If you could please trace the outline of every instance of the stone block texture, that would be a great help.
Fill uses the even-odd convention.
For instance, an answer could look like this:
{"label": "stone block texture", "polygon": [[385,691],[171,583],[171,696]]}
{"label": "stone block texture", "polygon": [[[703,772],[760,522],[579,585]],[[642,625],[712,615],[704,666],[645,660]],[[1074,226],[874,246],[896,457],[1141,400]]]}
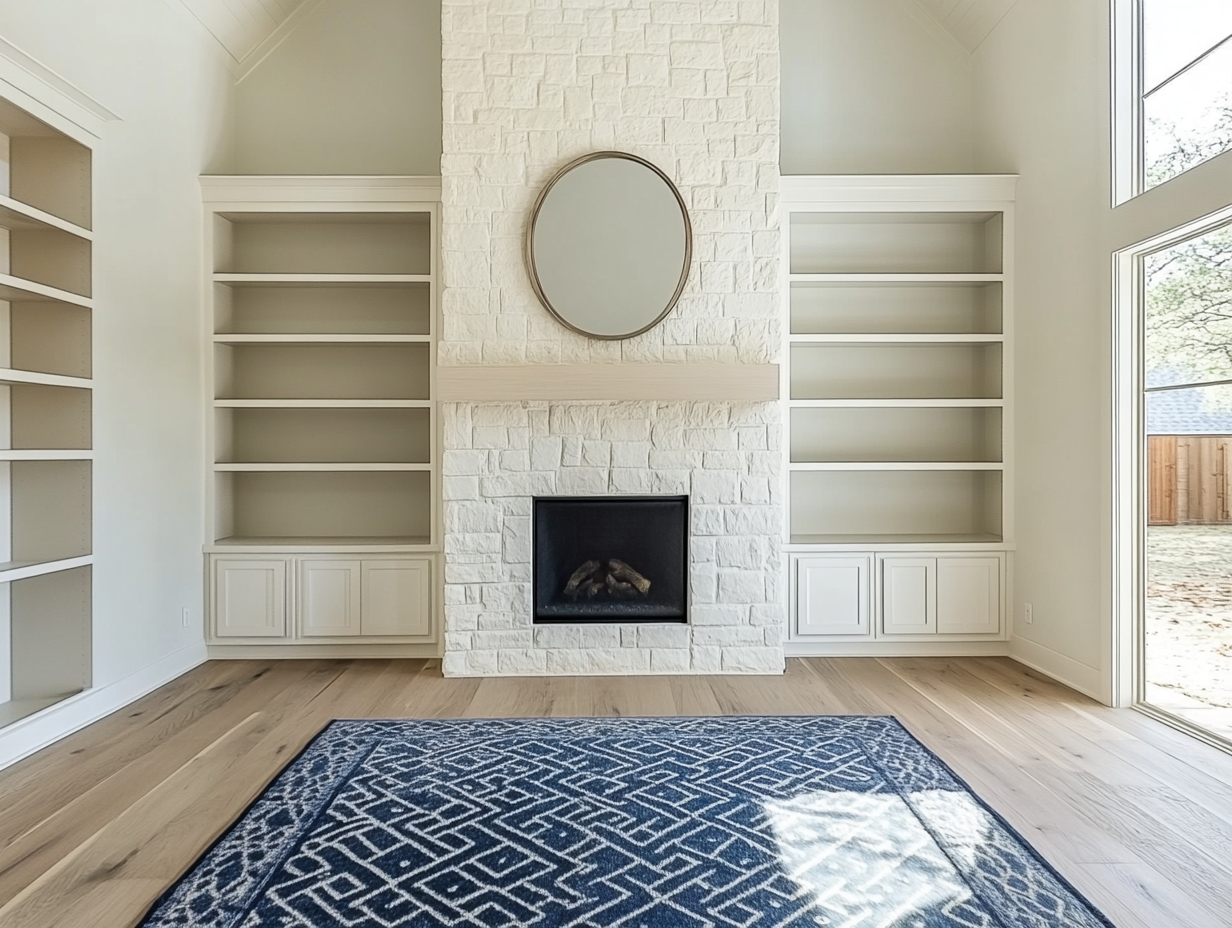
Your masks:
{"label": "stone block texture", "polygon": [[[777,0],[442,0],[443,113],[440,364],[774,362],[781,354],[781,300],[778,195],[779,58]],[[781,413],[776,403],[509,403],[442,405],[447,675],[599,673],[779,672],[782,667],[781,630],[765,617],[783,613]],[[608,148],[632,152],[656,164],[675,181],[691,214],[695,253],[688,283],[676,308],[661,324],[630,340],[588,339],[562,326],[536,301],[523,261],[523,236],[537,192],[563,164],[585,153]],[[537,495],[681,494],[690,494],[693,518],[690,624],[686,627],[532,628],[530,611],[530,499]]]}
{"label": "stone block texture", "polygon": [[[527,403],[445,404],[443,412],[450,423],[443,460],[450,482],[445,485],[445,673],[453,675],[532,674],[677,673],[700,672],[769,673],[782,671],[783,564],[780,550],[783,512],[780,482],[763,475],[765,451],[714,451],[689,447],[689,434],[733,434],[736,429],[760,430],[765,445],[778,448],[780,427],[773,419],[774,404],[700,403]],[[538,495],[620,495],[689,495],[691,508],[690,571],[691,621],[686,625],[532,625],[531,575],[531,497]],[[649,460],[658,455],[667,456],[668,467],[620,467],[621,459]],[[490,447],[489,437],[495,428],[506,434],[504,447]],[[518,434],[530,454],[512,448]],[[759,488],[750,500],[743,491],[750,484]],[[522,470],[508,467],[513,453]]]}

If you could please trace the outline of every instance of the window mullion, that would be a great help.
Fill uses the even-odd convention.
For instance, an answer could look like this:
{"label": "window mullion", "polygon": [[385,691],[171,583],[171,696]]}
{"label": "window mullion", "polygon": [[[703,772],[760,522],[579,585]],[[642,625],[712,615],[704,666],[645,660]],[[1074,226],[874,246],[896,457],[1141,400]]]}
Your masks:
{"label": "window mullion", "polygon": [[[1193,68],[1230,41],[1232,41],[1232,32],[1198,56],[1152,88],[1141,95],[1144,100],[1176,79]],[[1139,59],[1143,58],[1140,52]]]}

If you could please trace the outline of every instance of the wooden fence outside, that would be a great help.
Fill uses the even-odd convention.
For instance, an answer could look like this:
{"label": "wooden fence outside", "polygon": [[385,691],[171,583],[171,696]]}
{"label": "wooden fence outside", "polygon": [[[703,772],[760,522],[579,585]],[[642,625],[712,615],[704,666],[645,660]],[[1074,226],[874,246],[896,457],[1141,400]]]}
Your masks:
{"label": "wooden fence outside", "polygon": [[1229,485],[1229,457],[1232,452],[1232,435],[1155,435],[1148,437],[1148,524],[1156,525],[1232,523],[1232,489]]}

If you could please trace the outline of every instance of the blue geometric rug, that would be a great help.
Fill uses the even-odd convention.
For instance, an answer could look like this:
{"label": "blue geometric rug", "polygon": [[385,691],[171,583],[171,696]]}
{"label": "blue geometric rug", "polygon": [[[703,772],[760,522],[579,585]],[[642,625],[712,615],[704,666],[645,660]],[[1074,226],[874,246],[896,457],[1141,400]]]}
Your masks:
{"label": "blue geometric rug", "polygon": [[710,928],[1110,928],[1110,924],[926,748],[889,717],[744,717],[738,718],[337,721],[327,727],[147,915],[143,928],[368,928],[450,926]]}

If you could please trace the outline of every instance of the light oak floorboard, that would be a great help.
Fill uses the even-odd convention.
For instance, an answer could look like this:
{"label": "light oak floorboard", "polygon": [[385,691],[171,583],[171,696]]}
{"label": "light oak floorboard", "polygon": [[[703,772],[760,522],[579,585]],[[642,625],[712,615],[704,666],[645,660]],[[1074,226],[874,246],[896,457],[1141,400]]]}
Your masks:
{"label": "light oak floorboard", "polygon": [[792,659],[782,677],[687,676],[443,679],[438,660],[210,662],[122,710],[0,773],[0,924],[8,928],[132,927],[155,900],[332,718],[639,717],[684,715],[833,714],[895,715],[1122,928],[1228,928],[1232,906],[1232,757],[1129,710],[1111,710],[1005,658],[890,659]]}

